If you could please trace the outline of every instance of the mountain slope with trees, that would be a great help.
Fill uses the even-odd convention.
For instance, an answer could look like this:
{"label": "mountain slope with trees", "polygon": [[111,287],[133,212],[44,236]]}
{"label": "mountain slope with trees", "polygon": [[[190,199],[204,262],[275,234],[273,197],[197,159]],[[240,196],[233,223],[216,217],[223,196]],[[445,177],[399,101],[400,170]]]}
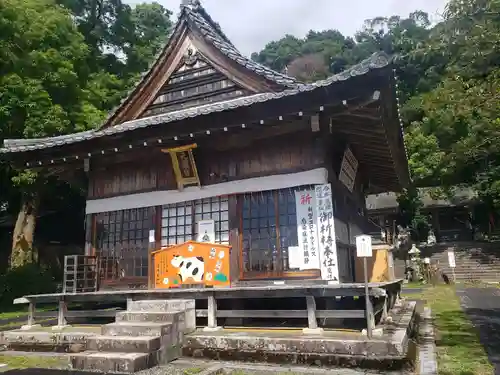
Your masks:
{"label": "mountain slope with trees", "polygon": [[477,190],[482,200],[490,209],[497,210],[500,205],[500,108],[499,104],[500,52],[500,0],[449,0],[442,22],[437,25],[431,25],[427,14],[420,11],[413,12],[408,18],[391,17],[368,20],[354,38],[343,36],[339,31],[333,30],[318,32],[312,31],[303,39],[287,36],[278,41],[271,42],[261,51],[252,55],[253,59],[278,70],[285,71],[307,81],[327,76],[358,62],[379,49],[396,56],[398,82],[410,170],[415,186],[436,186],[447,192],[453,186],[464,184]]}

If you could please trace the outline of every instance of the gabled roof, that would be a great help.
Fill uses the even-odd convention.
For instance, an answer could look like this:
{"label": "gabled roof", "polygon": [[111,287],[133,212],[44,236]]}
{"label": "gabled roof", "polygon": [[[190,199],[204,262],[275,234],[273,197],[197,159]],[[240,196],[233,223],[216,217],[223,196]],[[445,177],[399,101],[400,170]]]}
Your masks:
{"label": "gabled roof", "polygon": [[183,31],[187,28],[192,32],[202,36],[204,42],[216,49],[230,61],[234,63],[244,71],[257,76],[263,81],[267,82],[272,89],[262,90],[263,91],[281,91],[288,88],[294,88],[301,84],[296,79],[275,71],[256,62],[242,55],[223,32],[218,24],[214,21],[203,7],[199,0],[192,0],[188,1],[183,1],[178,19],[166,44],[150,68],[144,73],[136,86],[126,95],[124,99],[110,114],[107,119],[101,127],[104,128],[124,121],[116,121],[115,117],[128,105],[139,92],[143,91],[146,86],[150,85],[152,79],[161,65],[167,60],[168,56],[175,53],[175,47],[180,41],[184,35]]}
{"label": "gabled roof", "polygon": [[213,21],[206,11],[201,5],[199,1],[192,1],[193,5],[184,5],[182,9],[180,18],[185,17],[192,27],[196,28],[204,35],[205,39],[209,41],[221,52],[226,56],[243,67],[254,72],[270,81],[274,82],[284,88],[291,88],[295,87],[299,84],[296,79],[275,71],[244,56],[239,52],[222,31],[219,25]]}
{"label": "gabled roof", "polygon": [[195,117],[202,116],[217,112],[227,111],[241,107],[247,107],[259,103],[277,100],[286,97],[323,89],[348,80],[355,77],[362,76],[376,70],[387,68],[393,60],[383,52],[374,54],[360,63],[342,72],[320,81],[310,84],[299,84],[292,88],[279,92],[260,93],[248,96],[170,112],[149,117],[140,118],[105,128],[54,137],[31,139],[4,140],[4,148],[0,148],[0,153],[17,153],[62,146],[97,138],[101,138],[141,128],[160,125]]}
{"label": "gabled roof", "polygon": [[[453,187],[453,196],[449,197],[433,197],[433,190],[436,188],[419,188],[418,191],[419,197],[423,204],[423,208],[450,207],[457,207],[466,206],[477,201],[478,196],[476,191],[467,187],[455,186],[457,187]],[[374,212],[382,210],[395,211],[399,210],[398,194],[391,192],[367,195],[366,199],[366,207],[368,211]]]}

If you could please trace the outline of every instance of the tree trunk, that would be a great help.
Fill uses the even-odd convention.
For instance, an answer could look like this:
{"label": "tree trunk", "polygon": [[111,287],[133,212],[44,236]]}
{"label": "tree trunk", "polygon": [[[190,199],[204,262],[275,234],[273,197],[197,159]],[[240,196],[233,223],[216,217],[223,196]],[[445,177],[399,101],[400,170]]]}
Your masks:
{"label": "tree trunk", "polygon": [[15,268],[20,267],[26,264],[32,263],[36,261],[36,256],[33,245],[38,207],[39,203],[37,197],[25,197],[22,201],[21,206],[14,229],[11,255],[10,260],[10,267]]}

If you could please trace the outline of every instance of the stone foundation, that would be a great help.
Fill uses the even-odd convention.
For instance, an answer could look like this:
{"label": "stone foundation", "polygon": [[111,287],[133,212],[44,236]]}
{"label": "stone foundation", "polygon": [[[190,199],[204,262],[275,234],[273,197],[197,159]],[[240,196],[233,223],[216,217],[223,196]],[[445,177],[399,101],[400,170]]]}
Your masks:
{"label": "stone foundation", "polygon": [[183,351],[184,356],[222,360],[232,360],[296,364],[318,364],[332,366],[361,367],[383,369],[391,368],[395,369],[407,366],[411,360],[408,356],[409,340],[415,328],[416,317],[415,310],[416,306],[415,302],[404,302],[397,311],[393,312],[391,322],[381,327],[384,333],[379,337],[368,339],[360,333],[346,333],[325,330],[322,335],[306,335],[299,333],[295,333],[275,331],[235,331],[225,330],[217,332],[210,332],[198,331],[190,335],[186,336]]}

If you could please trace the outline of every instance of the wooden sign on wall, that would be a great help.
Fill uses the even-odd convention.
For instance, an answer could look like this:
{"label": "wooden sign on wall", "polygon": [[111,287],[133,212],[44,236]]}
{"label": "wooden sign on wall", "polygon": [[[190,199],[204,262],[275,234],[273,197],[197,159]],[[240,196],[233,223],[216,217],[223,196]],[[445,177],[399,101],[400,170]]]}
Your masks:
{"label": "wooden sign on wall", "polygon": [[186,186],[195,185],[200,186],[200,182],[196,165],[192,151],[198,145],[194,144],[193,144],[180,147],[161,150],[164,152],[168,152],[171,156],[173,167],[177,182],[178,188],[180,191]]}
{"label": "wooden sign on wall", "polygon": [[185,285],[200,284],[206,287],[230,287],[230,265],[229,260],[231,247],[227,245],[208,243],[203,243],[192,241],[187,241],[186,243],[165,248],[152,253],[153,255],[155,281],[155,288],[176,288]]}
{"label": "wooden sign on wall", "polygon": [[349,147],[347,147],[344,154],[339,175],[339,179],[347,188],[352,193],[354,188],[358,166],[358,161],[354,155]]}

